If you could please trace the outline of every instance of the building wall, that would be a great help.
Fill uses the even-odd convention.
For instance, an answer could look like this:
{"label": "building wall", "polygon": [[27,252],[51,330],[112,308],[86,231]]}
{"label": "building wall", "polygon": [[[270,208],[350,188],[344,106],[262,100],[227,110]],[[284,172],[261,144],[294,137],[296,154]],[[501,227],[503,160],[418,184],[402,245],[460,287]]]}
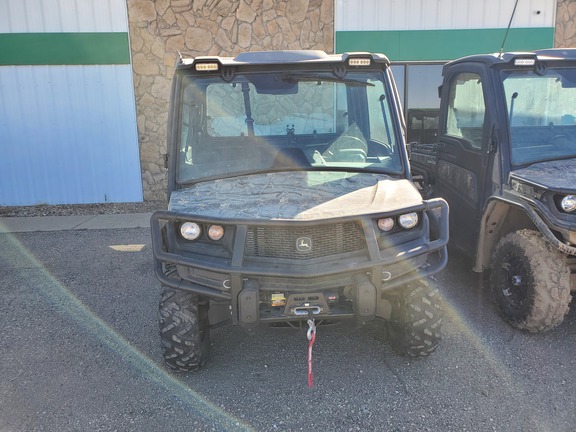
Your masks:
{"label": "building wall", "polygon": [[142,193],[133,86],[130,61],[126,0],[1,0],[0,5],[0,145],[2,149],[0,160],[0,205],[62,204],[141,201]]}
{"label": "building wall", "polygon": [[166,174],[164,166],[164,156],[166,152],[166,129],[170,84],[179,50],[194,56],[209,55],[233,56],[241,52],[284,49],[318,49],[333,53],[334,29],[334,0],[128,0],[130,35],[142,170],[145,199],[164,199],[166,189]]}
{"label": "building wall", "polygon": [[[458,31],[467,28],[494,31],[506,27],[514,0],[489,0],[485,2],[453,0],[422,1],[352,0],[1,0],[0,11],[0,138],[6,156],[0,159],[0,204],[65,203],[116,201],[136,201],[141,199],[143,186],[145,199],[163,199],[166,179],[163,158],[166,151],[166,128],[170,82],[178,51],[199,55],[209,54],[234,55],[241,51],[279,49],[320,49],[333,53],[339,32],[364,32],[346,40],[358,42],[357,49],[383,51],[387,53],[408,52],[406,42],[420,46],[424,32],[434,30]],[[556,47],[576,47],[576,0],[530,0],[521,3],[513,24],[512,39],[522,36],[522,29],[532,28]],[[373,31],[395,34],[394,46],[380,43]],[[462,43],[452,36],[444,45],[452,47]]]}
{"label": "building wall", "polygon": [[[476,0],[408,0],[401,2],[394,0],[360,0],[353,2],[346,0],[336,0],[336,52],[355,50],[383,51],[392,61],[445,61],[472,54],[498,52],[506,36],[505,51],[516,51],[550,47],[553,43],[556,6],[556,0],[524,0],[517,3],[516,0],[488,0],[480,2]],[[514,14],[509,33],[507,28],[514,10]]]}
{"label": "building wall", "polygon": [[[339,32],[364,32],[344,40],[357,42],[357,49],[383,51],[388,54],[409,52],[409,46],[420,46],[425,31],[436,30],[457,31],[469,28],[494,31],[506,27],[514,0],[480,2],[469,0],[405,1],[373,0],[4,0],[0,4],[0,137],[3,146],[12,149],[0,162],[1,204],[130,201],[140,200],[143,186],[145,199],[164,199],[166,177],[164,165],[169,88],[177,53],[232,55],[245,51],[276,49],[320,49],[334,53]],[[512,41],[527,28],[536,29],[529,37],[544,37],[556,47],[576,47],[576,0],[529,0],[520,4],[513,24]],[[393,45],[382,44],[373,33],[385,31],[396,37]],[[444,45],[458,48],[462,41],[452,37]],[[137,134],[133,102],[133,96],[136,100]],[[87,157],[91,176],[85,175]]]}
{"label": "building wall", "polygon": [[[339,40],[335,29],[344,32],[364,31],[368,39],[358,38],[358,34],[351,36],[361,42],[353,49],[370,50],[378,40],[369,31],[385,29],[396,36],[395,45],[390,46],[379,43],[374,50],[389,53],[401,52],[409,58],[410,45],[418,48],[416,58],[423,61],[422,54],[432,55],[427,37],[419,31],[447,30],[437,45],[449,47],[453,56],[484,51],[484,46],[466,44],[452,31],[481,30],[478,34],[466,33],[466,39],[486,42],[489,35],[489,50],[498,50],[514,4],[514,0],[478,2],[474,0],[440,0],[432,2],[424,0],[408,0],[404,2],[381,0],[128,0],[131,47],[138,120],[138,128],[145,199],[165,199],[166,174],[164,167],[164,155],[166,151],[166,127],[170,84],[178,51],[195,55],[234,55],[240,52],[273,49],[320,49],[333,53]],[[529,47],[560,46],[576,46],[576,0],[530,0],[519,4],[506,49],[522,48],[528,41]],[[441,55],[436,51],[433,60],[445,60]],[[423,50],[417,47],[427,40]],[[416,33],[399,33],[405,29]],[[400,35],[409,38],[402,41]]]}

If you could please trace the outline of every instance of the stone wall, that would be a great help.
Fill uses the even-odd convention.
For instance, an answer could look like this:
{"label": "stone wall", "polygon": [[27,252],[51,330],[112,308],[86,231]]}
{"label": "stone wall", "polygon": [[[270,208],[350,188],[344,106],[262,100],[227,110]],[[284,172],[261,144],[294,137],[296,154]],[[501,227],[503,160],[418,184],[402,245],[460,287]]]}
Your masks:
{"label": "stone wall", "polygon": [[334,49],[334,0],[127,0],[129,20],[132,57],[144,195],[145,200],[165,199],[166,183],[166,172],[164,168],[164,156],[166,152],[166,131],[170,85],[178,51],[194,55],[212,55],[233,56],[241,52],[284,49],[319,49],[331,53]]}
{"label": "stone wall", "polygon": [[576,47],[576,0],[557,0],[556,25],[554,40],[554,46],[567,48],[570,47]]}

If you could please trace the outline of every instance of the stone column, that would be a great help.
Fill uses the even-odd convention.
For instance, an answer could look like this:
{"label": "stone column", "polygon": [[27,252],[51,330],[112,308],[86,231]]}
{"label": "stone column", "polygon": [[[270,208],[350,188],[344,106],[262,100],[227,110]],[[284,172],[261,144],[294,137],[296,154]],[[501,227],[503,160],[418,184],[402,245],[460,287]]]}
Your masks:
{"label": "stone column", "polygon": [[576,0],[557,0],[556,25],[554,39],[554,46],[564,48],[576,47]]}
{"label": "stone column", "polygon": [[170,86],[178,51],[194,56],[207,55],[234,56],[241,52],[250,51],[297,49],[317,49],[331,53],[334,49],[334,0],[127,0],[140,149],[144,195],[145,200],[165,199],[166,183],[166,172],[164,166],[164,156],[166,152],[166,129]]}

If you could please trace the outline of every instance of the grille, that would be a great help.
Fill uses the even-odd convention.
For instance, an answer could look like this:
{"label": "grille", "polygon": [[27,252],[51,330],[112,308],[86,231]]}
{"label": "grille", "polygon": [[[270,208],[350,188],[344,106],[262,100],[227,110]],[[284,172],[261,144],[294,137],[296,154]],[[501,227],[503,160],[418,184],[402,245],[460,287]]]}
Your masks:
{"label": "grille", "polygon": [[301,227],[250,226],[248,230],[245,251],[245,256],[299,260],[304,260],[329,256],[337,254],[353,252],[365,249],[364,233],[360,225],[355,222],[347,222],[337,224]]}

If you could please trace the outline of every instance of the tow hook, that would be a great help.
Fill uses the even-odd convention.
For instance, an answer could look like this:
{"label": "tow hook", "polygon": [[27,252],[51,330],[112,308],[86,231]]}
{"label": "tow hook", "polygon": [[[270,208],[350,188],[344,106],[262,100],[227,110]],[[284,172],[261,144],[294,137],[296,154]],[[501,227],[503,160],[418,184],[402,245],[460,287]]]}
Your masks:
{"label": "tow hook", "polygon": [[296,307],[292,309],[292,314],[301,316],[308,315],[317,315],[321,313],[322,312],[322,308],[318,306],[314,306],[309,304],[310,303],[307,303],[302,306]]}
{"label": "tow hook", "polygon": [[[324,314],[329,314],[330,308],[326,297],[326,293],[318,292],[314,293],[293,293],[288,295],[286,299],[286,305],[284,311],[284,315],[301,316],[314,316]],[[337,295],[334,296],[337,300]]]}

